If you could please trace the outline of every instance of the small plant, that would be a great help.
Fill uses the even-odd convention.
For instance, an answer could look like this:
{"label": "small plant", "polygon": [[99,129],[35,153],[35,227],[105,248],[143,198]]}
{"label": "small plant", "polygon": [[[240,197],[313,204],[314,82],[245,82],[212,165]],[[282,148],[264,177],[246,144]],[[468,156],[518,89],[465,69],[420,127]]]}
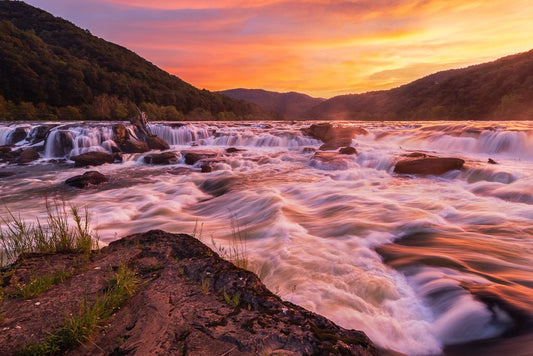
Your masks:
{"label": "small plant", "polygon": [[203,229],[204,223],[199,224],[198,220],[196,218],[195,223],[195,225],[193,229],[192,236],[197,239],[201,241],[202,241],[203,237],[202,232],[203,234]]}
{"label": "small plant", "polygon": [[15,285],[16,292],[9,297],[21,297],[25,299],[31,299],[36,297],[42,293],[48,290],[51,286],[64,281],[71,277],[73,274],[73,270],[67,271],[63,269],[55,271],[51,274],[40,276],[34,276],[31,278],[29,283],[21,285],[19,284]]}
{"label": "small plant", "polygon": [[20,349],[17,354],[20,355],[41,355],[58,354],[70,349],[86,341],[91,334],[97,329],[100,324],[111,316],[115,310],[125,302],[138,288],[140,284],[134,272],[126,267],[125,265],[121,265],[114,276],[108,282],[108,286],[103,296],[95,301],[92,305],[86,297],[81,304],[77,315],[66,317],[63,326],[54,332],[49,334],[47,338],[41,342],[27,345]]}
{"label": "small plant", "polygon": [[[20,215],[16,215],[8,209],[6,217],[0,217],[0,246],[2,250],[0,254],[0,266],[13,262],[21,253],[36,252],[42,253],[75,252],[82,253],[89,255],[93,249],[98,249],[98,236],[89,228],[89,214],[86,206],[82,214],[78,207],[72,206],[68,209],[65,200],[55,199],[51,201],[46,200],[45,205],[47,215],[44,223],[37,219],[36,223],[27,223]],[[68,223],[72,218],[73,224]]]}
{"label": "small plant", "polygon": [[204,277],[202,280],[201,285],[201,290],[203,294],[207,295],[209,293],[210,285],[210,281],[209,279]]}
{"label": "small plant", "polygon": [[245,269],[249,269],[249,262],[246,244],[246,236],[242,232],[239,227],[237,223],[237,219],[234,214],[231,219],[232,239],[231,239],[229,247],[226,247],[221,244],[217,244],[213,237],[211,237],[211,242],[214,248],[218,253],[221,257],[233,263],[238,267]]}
{"label": "small plant", "polygon": [[224,299],[227,304],[234,308],[237,308],[240,304],[240,293],[237,293],[232,296],[229,295],[224,288],[223,293]]}

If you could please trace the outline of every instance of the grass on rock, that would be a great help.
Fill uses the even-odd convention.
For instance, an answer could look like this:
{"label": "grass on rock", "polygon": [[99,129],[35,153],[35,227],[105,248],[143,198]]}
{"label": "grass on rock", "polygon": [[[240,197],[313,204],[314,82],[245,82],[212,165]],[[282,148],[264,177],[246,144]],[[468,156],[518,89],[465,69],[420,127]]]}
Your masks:
{"label": "grass on rock", "polygon": [[120,306],[126,302],[128,298],[136,292],[140,285],[140,281],[136,276],[134,271],[128,268],[124,265],[121,265],[111,279],[109,279],[107,288],[102,297],[91,304],[87,297],[81,304],[78,313],[75,315],[65,317],[63,326],[58,329],[54,332],[49,334],[47,338],[40,342],[27,345],[20,349],[17,354],[22,356],[29,355],[49,355],[62,353],[79,345],[87,341],[92,333],[96,331],[102,322],[108,319]]}
{"label": "grass on rock", "polygon": [[89,228],[89,214],[86,206],[82,212],[78,207],[72,206],[67,207],[65,200],[54,199],[45,201],[45,206],[47,215],[45,221],[38,220],[34,223],[30,223],[21,217],[8,210],[8,217],[0,217],[0,262],[0,266],[14,262],[21,254],[30,252],[47,253],[76,252],[89,255],[92,250],[98,248],[98,236]]}

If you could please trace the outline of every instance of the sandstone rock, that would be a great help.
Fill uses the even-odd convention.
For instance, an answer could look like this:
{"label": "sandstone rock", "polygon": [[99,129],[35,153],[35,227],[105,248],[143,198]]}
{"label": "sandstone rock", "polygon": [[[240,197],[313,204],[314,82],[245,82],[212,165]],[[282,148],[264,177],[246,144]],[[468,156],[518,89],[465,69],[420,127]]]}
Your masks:
{"label": "sandstone rock", "polygon": [[131,139],[128,139],[119,144],[118,145],[122,152],[127,153],[143,153],[149,151],[150,149],[146,143],[139,141]]}
{"label": "sandstone rock", "polygon": [[57,126],[56,124],[45,124],[47,125],[42,125],[35,127],[29,132],[28,136],[28,140],[29,140],[31,144],[35,144],[45,140],[51,129]]}
{"label": "sandstone rock", "polygon": [[313,147],[305,147],[302,149],[302,153],[306,154],[307,153],[312,153],[316,152],[316,149]]}
{"label": "sandstone rock", "polygon": [[350,146],[352,139],[357,135],[363,135],[369,133],[365,130],[357,127],[351,127],[335,126],[330,123],[321,123],[317,124],[313,124],[308,128],[302,129],[303,133],[316,139],[322,140],[325,143],[318,149],[323,150],[335,150],[344,146]]}
{"label": "sandstone rock", "polygon": [[404,174],[429,175],[440,175],[452,170],[457,170],[462,168],[465,162],[464,160],[457,158],[426,157],[427,158],[423,158],[402,160],[396,163],[394,170],[395,173]]}
{"label": "sandstone rock", "polygon": [[144,162],[148,164],[159,165],[163,165],[176,163],[177,161],[177,157],[175,153],[173,152],[164,152],[162,153],[157,153],[149,154],[144,157]]}
{"label": "sandstone rock", "polygon": [[207,163],[205,163],[201,165],[201,172],[203,173],[207,173],[212,172],[213,168],[211,164]]}
{"label": "sandstone rock", "polygon": [[26,148],[21,151],[19,156],[16,161],[17,163],[22,164],[26,164],[30,162],[34,161],[40,158],[40,156],[38,152],[37,152],[32,148]]}
{"label": "sandstone rock", "polygon": [[27,129],[23,127],[17,127],[11,132],[9,134],[7,138],[7,143],[11,145],[15,144],[25,139],[27,135]]}
{"label": "sandstone rock", "polygon": [[489,158],[488,161],[489,164],[498,164],[496,161],[491,158]]}
{"label": "sandstone rock", "polygon": [[218,154],[217,152],[202,150],[197,150],[193,151],[182,151],[182,154],[185,158],[185,163],[189,165],[193,165],[194,164],[201,159],[212,158],[216,157]]}
{"label": "sandstone rock", "polygon": [[228,154],[234,153],[246,151],[245,149],[241,149],[233,147],[226,148],[226,153],[230,153]]}
{"label": "sandstone rock", "polygon": [[70,160],[74,161],[76,167],[89,166],[94,166],[101,165],[107,163],[114,163],[114,156],[110,154],[102,152],[94,151],[93,152],[89,152],[76,156],[70,157]]}
{"label": "sandstone rock", "polygon": [[319,150],[325,151],[330,150],[336,150],[342,147],[349,146],[351,145],[352,141],[352,139],[348,137],[344,138],[338,138],[332,139],[328,141],[319,147]]}
{"label": "sandstone rock", "polygon": [[147,145],[150,149],[157,150],[166,150],[170,148],[169,144],[166,141],[159,137],[155,136],[148,136],[144,139]]}
{"label": "sandstone rock", "polygon": [[83,175],[79,175],[69,178],[65,182],[66,184],[80,189],[88,187],[90,185],[98,185],[105,182],[108,182],[108,179],[104,175],[99,172],[95,171],[86,171]]}
{"label": "sandstone rock", "polygon": [[[81,301],[85,300],[90,306],[103,294],[121,264],[133,270],[141,282],[138,291],[129,297],[121,307],[114,310],[111,318],[91,335],[89,341],[78,344],[67,354],[78,355],[178,355],[183,353],[195,355],[256,355],[273,354],[296,355],[379,355],[378,351],[363,332],[344,329],[323,317],[291,303],[285,302],[268,290],[256,275],[221,259],[215,252],[191,236],[154,230],[146,233],[131,235],[110,244],[88,260],[74,254],[40,254],[19,259],[12,267],[11,278],[2,280],[4,290],[11,291],[17,282],[28,283],[32,275],[26,271],[36,271],[42,275],[50,275],[56,270],[74,271],[72,277],[63,282],[52,285],[50,289],[28,302],[22,298],[3,298],[3,317],[0,321],[0,343],[3,355],[14,355],[24,345],[42,340],[64,323],[65,315],[79,311]],[[86,262],[80,267],[75,267],[81,260]]]}
{"label": "sandstone rock", "polygon": [[348,146],[340,149],[339,152],[341,154],[352,155],[357,154],[357,150],[354,147]]}

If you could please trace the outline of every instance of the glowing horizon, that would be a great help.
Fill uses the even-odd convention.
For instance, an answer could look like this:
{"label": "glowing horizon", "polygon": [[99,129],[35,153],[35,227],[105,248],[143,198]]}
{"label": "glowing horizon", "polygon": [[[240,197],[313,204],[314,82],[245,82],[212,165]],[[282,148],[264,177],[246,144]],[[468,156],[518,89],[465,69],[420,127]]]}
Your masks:
{"label": "glowing horizon", "polygon": [[274,0],[246,1],[242,0],[214,1],[209,0],[153,1],[148,3],[140,0],[106,0],[84,1],[50,0],[44,4],[36,0],[26,2],[90,30],[93,34],[132,50],[151,62],[197,87],[215,91],[234,88],[257,88],[282,92],[295,91],[321,97],[393,88],[438,71],[491,61],[500,57],[530,50],[533,46],[530,36],[533,31],[533,6],[526,0],[510,2],[499,0],[480,1],[436,0],[382,0],[338,1],[316,0],[298,1]]}

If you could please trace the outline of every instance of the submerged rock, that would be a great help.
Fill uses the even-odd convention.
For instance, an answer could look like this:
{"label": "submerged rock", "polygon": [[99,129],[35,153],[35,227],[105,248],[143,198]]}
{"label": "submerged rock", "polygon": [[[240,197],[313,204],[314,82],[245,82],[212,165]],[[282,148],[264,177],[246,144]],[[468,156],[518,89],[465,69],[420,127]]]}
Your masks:
{"label": "submerged rock", "polygon": [[351,155],[357,154],[357,150],[354,147],[348,146],[340,149],[339,152],[340,154]]}
{"label": "submerged rock", "polygon": [[108,178],[99,172],[95,171],[86,171],[83,175],[79,175],[69,178],[65,182],[66,184],[77,188],[85,188],[91,185],[98,185],[102,183],[108,182]]}
{"label": "submerged rock", "polygon": [[94,151],[93,152],[89,152],[79,155],[70,157],[70,160],[74,161],[76,167],[90,166],[94,166],[101,165],[107,163],[113,163],[116,158],[112,155],[104,152]]}
{"label": "submerged rock", "polygon": [[15,175],[15,172],[9,171],[0,171],[0,178],[4,178],[9,177]]}
{"label": "submerged rock", "polygon": [[5,290],[12,290],[16,282],[29,283],[31,270],[50,275],[55,267],[74,274],[64,282],[55,284],[46,292],[37,296],[29,302],[21,298],[5,298],[1,307],[3,316],[0,322],[0,343],[3,355],[14,355],[24,345],[42,340],[64,323],[65,315],[78,313],[83,299],[90,305],[109,288],[109,282],[121,264],[129,267],[140,281],[138,291],[127,298],[120,308],[110,311],[114,314],[105,323],[105,327],[96,330],[85,343],[75,344],[69,354],[79,355],[170,355],[181,354],[204,355],[379,355],[378,351],[363,332],[339,327],[331,321],[294,304],[283,301],[267,289],[257,276],[222,259],[213,251],[193,237],[183,234],[173,234],[157,230],[128,236],[112,242],[79,268],[81,259],[72,254],[27,255],[12,266],[9,279],[3,279]]}
{"label": "submerged rock", "polygon": [[182,151],[182,153],[185,159],[185,163],[189,165],[193,165],[194,164],[198,161],[203,159],[212,158],[216,157],[218,154],[217,152],[204,150],[196,150],[194,151]]}
{"label": "submerged rock", "polygon": [[246,151],[245,149],[241,149],[233,147],[227,147],[225,151],[230,154],[232,153],[236,153]]}
{"label": "submerged rock", "polygon": [[177,157],[175,153],[173,152],[164,152],[162,153],[157,153],[149,154],[144,157],[144,162],[148,164],[159,165],[163,165],[176,163],[177,161]]}
{"label": "submerged rock", "polygon": [[425,157],[427,158],[408,159],[397,162],[394,168],[394,172],[400,174],[432,175],[440,175],[452,170],[457,170],[462,168],[465,162],[464,160],[457,158],[453,158],[445,157],[447,158],[435,157]]}

